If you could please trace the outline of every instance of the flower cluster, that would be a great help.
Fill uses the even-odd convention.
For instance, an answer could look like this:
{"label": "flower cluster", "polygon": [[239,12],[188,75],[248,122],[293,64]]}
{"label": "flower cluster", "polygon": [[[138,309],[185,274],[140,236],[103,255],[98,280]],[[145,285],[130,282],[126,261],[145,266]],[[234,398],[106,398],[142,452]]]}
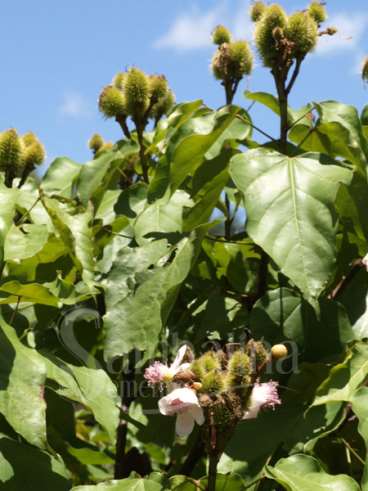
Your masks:
{"label": "flower cluster", "polygon": [[[158,405],[161,414],[169,416],[176,415],[176,433],[180,436],[188,436],[193,430],[195,423],[201,426],[208,427],[212,425],[216,426],[218,435],[227,435],[240,420],[256,418],[262,409],[273,408],[281,403],[277,390],[278,384],[274,381],[260,383],[259,379],[263,370],[272,357],[272,350],[269,354],[261,342],[250,341],[244,346],[231,343],[231,349],[207,352],[195,360],[188,345],[181,346],[173,363],[169,365],[156,361],[145,370],[144,377],[151,386],[158,385],[162,390],[166,390],[167,394],[159,400]],[[277,358],[287,355],[286,347],[283,352],[278,344]]]}

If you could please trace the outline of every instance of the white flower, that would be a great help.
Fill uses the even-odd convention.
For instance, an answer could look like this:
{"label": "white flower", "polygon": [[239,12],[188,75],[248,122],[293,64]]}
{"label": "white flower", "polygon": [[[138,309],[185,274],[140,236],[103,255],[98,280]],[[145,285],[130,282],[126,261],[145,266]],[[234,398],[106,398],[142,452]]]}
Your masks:
{"label": "white flower", "polygon": [[169,366],[160,362],[156,361],[145,370],[144,377],[149,383],[151,385],[164,382],[170,382],[178,372],[189,368],[190,363],[182,363],[183,360],[188,347],[187,345],[183,345],[179,350],[172,364]]}
{"label": "white flower", "polygon": [[252,419],[257,417],[261,409],[270,408],[274,409],[275,406],[281,404],[277,389],[278,383],[274,381],[270,381],[266,383],[255,383],[252,390],[248,407],[244,414],[243,419]]}
{"label": "white flower", "polygon": [[189,388],[177,388],[159,400],[158,405],[161,414],[170,416],[177,414],[176,425],[176,434],[183,437],[189,435],[193,430],[195,421],[199,425],[204,424],[204,414],[195,391]]}

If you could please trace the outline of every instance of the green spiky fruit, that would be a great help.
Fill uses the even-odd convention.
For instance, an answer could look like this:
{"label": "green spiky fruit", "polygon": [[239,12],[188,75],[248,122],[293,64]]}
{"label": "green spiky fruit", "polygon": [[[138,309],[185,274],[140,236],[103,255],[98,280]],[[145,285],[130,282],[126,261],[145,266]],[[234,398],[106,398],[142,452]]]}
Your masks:
{"label": "green spiky fruit", "polygon": [[151,101],[155,101],[157,102],[162,98],[163,98],[167,95],[168,89],[168,84],[166,79],[164,75],[153,75],[148,78],[149,82],[149,90]]}
{"label": "green spiky fruit", "polygon": [[246,347],[246,350],[250,360],[252,373],[258,373],[266,364],[269,361],[270,357],[269,353],[266,349],[262,342],[258,341],[252,341],[249,341]]}
{"label": "green spiky fruit", "polygon": [[251,5],[250,12],[250,16],[252,21],[254,22],[258,22],[261,18],[265,12],[267,7],[266,6],[263,1],[256,1]]}
{"label": "green spiky fruit", "polygon": [[289,17],[288,24],[285,30],[285,34],[288,40],[293,43],[292,52],[292,56],[296,57],[296,58],[305,56],[309,52],[316,46],[318,35],[318,28],[314,19],[306,12],[296,12]]}
{"label": "green spiky fruit", "polygon": [[212,40],[214,44],[219,45],[223,44],[224,43],[230,43],[231,41],[231,34],[229,30],[224,26],[223,25],[220,25],[216,26],[212,33]]}
{"label": "green spiky fruit", "polygon": [[113,79],[112,84],[113,86],[122,91],[123,91],[126,78],[126,75],[128,75],[124,72],[118,72]]}
{"label": "green spiky fruit", "polygon": [[99,134],[95,133],[90,139],[88,142],[88,147],[95,153],[97,152],[103,147],[104,143],[104,139]]}
{"label": "green spiky fruit", "polygon": [[4,171],[5,170],[11,169],[15,175],[17,169],[22,166],[22,145],[21,140],[17,133],[16,129],[9,129],[0,134],[0,170]]}
{"label": "green spiky fruit", "polygon": [[25,146],[23,150],[22,161],[23,166],[27,168],[32,169],[36,166],[40,165],[45,160],[46,154],[44,146],[38,141],[26,146]]}
{"label": "green spiky fruit", "polygon": [[318,25],[326,21],[327,17],[326,9],[324,5],[317,1],[313,1],[309,6],[308,8],[308,12],[309,14],[314,20]]}
{"label": "green spiky fruit", "polygon": [[236,42],[222,44],[216,52],[212,60],[212,68],[215,78],[222,80],[240,80],[245,75],[250,74],[253,64],[253,56],[247,41],[234,41]]}
{"label": "green spiky fruit", "polygon": [[169,89],[166,94],[165,97],[161,98],[157,103],[153,105],[150,115],[153,118],[158,121],[162,116],[168,114],[170,110],[171,110],[175,103],[175,97],[173,92]]}
{"label": "green spiky fruit", "polygon": [[366,57],[363,62],[362,69],[362,77],[363,81],[368,82],[368,57]]}
{"label": "green spiky fruit", "polygon": [[202,380],[202,385],[201,392],[206,392],[210,394],[217,394],[221,393],[224,389],[225,385],[223,376],[218,370],[213,370],[205,375]]}
{"label": "green spiky fruit", "polygon": [[149,106],[150,93],[148,77],[142,71],[137,68],[132,68],[128,70],[125,82],[125,87],[124,91],[126,99],[126,106],[128,114],[132,116],[135,119],[141,119],[147,110]]}
{"label": "green spiky fruit", "polygon": [[100,95],[99,102],[99,109],[103,115],[107,118],[115,118],[126,114],[126,108],[125,99],[123,93],[119,89],[111,85],[107,85],[103,90]]}
{"label": "green spiky fruit", "polygon": [[28,132],[24,134],[21,139],[25,147],[29,146],[35,143],[39,143],[39,141],[36,135],[32,132]]}
{"label": "green spiky fruit", "polygon": [[229,389],[243,390],[247,390],[251,380],[250,378],[251,372],[251,365],[249,356],[245,353],[240,350],[234,353],[229,360],[227,377],[226,384]]}
{"label": "green spiky fruit", "polygon": [[274,29],[281,29],[281,33],[286,28],[287,24],[287,17],[285,11],[277,4],[273,4],[267,7],[259,22],[257,22],[255,32],[255,43],[265,66],[271,67],[276,63],[279,52],[279,44],[275,39],[273,33]]}

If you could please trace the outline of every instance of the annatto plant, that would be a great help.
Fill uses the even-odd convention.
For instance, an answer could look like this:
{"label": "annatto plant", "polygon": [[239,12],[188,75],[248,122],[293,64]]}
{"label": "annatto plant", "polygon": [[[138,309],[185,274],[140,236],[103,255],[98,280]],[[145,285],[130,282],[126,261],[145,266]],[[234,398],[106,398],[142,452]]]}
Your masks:
{"label": "annatto plant", "polygon": [[[78,491],[240,490],[343,491],[368,490],[368,388],[368,259],[367,170],[368,106],[359,114],[355,108],[335,101],[312,102],[298,111],[289,106],[289,95],[300,74],[304,59],[313,51],[320,37],[335,34],[334,27],[323,27],[327,17],[324,5],[314,1],[302,11],[287,14],[281,5],[255,1],[251,9],[257,55],[274,80],[276,96],[261,92],[244,92],[251,105],[247,110],[232,103],[244,77],[251,74],[255,54],[245,40],[236,40],[224,25],[213,29],[214,53],[210,67],[225,91],[225,106],[213,111],[200,100],[177,104],[165,76],[146,74],[135,66],[118,74],[101,92],[98,105],[104,117],[116,119],[123,137],[114,144],[95,133],[88,142],[93,158],[83,166],[67,158],[56,158],[41,181],[31,173],[44,159],[45,149],[32,132],[20,137],[13,128],[0,133],[0,304],[0,483],[3,490]],[[273,137],[253,123],[252,116],[260,103],[280,118],[280,133]],[[361,76],[367,81],[366,61]]]}

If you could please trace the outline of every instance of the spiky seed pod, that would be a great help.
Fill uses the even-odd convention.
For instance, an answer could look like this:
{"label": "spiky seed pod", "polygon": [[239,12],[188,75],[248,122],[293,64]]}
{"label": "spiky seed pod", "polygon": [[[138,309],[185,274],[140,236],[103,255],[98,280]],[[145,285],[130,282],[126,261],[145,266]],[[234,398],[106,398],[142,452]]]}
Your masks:
{"label": "spiky seed pod", "polygon": [[118,72],[114,77],[112,81],[112,85],[118,89],[122,91],[124,90],[124,86],[126,78],[126,72]]}
{"label": "spiky seed pod", "polygon": [[324,22],[325,22],[327,18],[327,14],[325,6],[318,1],[314,1],[309,5],[308,10],[309,15],[313,18],[315,22],[319,25]]}
{"label": "spiky seed pod", "polygon": [[37,141],[27,146],[24,146],[22,154],[22,166],[28,169],[32,169],[36,166],[40,165],[45,160],[46,154],[44,147],[39,141]]}
{"label": "spiky seed pod", "polygon": [[226,43],[230,43],[231,41],[231,34],[229,30],[224,26],[223,25],[220,25],[216,26],[212,33],[212,39],[213,43],[220,46],[221,44]]}
{"label": "spiky seed pod", "polygon": [[208,373],[203,377],[202,382],[202,386],[201,391],[211,394],[217,394],[221,393],[224,389],[225,385],[223,376],[220,371],[214,370]]}
{"label": "spiky seed pod", "polygon": [[239,350],[232,355],[229,361],[228,366],[228,372],[226,381],[226,385],[228,389],[232,389],[243,392],[248,390],[251,379],[250,377],[251,373],[251,367],[249,355],[243,352],[244,351]]}
{"label": "spiky seed pod", "polygon": [[200,360],[201,359],[197,359],[193,361],[190,367],[190,370],[194,373],[197,380],[202,380],[204,377],[206,373],[206,372]]}
{"label": "spiky seed pod", "polygon": [[207,373],[214,370],[220,370],[221,366],[219,359],[216,353],[212,351],[209,351],[201,356],[198,360],[203,369],[204,373]]}
{"label": "spiky seed pod", "polygon": [[157,103],[153,105],[152,109],[150,112],[150,116],[154,119],[158,121],[162,116],[168,114],[172,108],[175,104],[175,96],[173,92],[169,89],[167,92],[166,96],[160,99]]}
{"label": "spiky seed pod", "polygon": [[306,12],[296,12],[289,17],[287,26],[285,30],[285,34],[288,40],[293,43],[292,56],[297,58],[305,56],[309,52],[316,46],[318,35],[318,28],[314,19]]}
{"label": "spiky seed pod", "polygon": [[39,140],[36,135],[32,132],[28,132],[24,134],[21,139],[25,147],[29,146],[35,143],[39,143]]}
{"label": "spiky seed pod", "polygon": [[365,57],[362,64],[362,78],[364,82],[368,82],[368,57]]}
{"label": "spiky seed pod", "polygon": [[257,375],[261,369],[265,367],[270,358],[270,356],[268,352],[261,341],[256,341],[252,340],[247,343],[246,350],[248,354],[251,361],[252,373]]}
{"label": "spiky seed pod", "polygon": [[166,79],[164,75],[152,75],[148,78],[149,82],[149,90],[151,101],[153,101],[157,102],[162,98],[163,98],[167,95],[168,89],[168,84]]}
{"label": "spiky seed pod", "polygon": [[254,22],[258,22],[261,18],[265,12],[267,7],[266,6],[263,1],[256,1],[251,5],[250,10],[250,16],[252,21]]}
{"label": "spiky seed pod", "polygon": [[125,82],[125,87],[124,92],[126,100],[126,107],[128,114],[137,120],[141,119],[149,107],[150,92],[148,78],[142,71],[134,67],[128,70]]}
{"label": "spiky seed pod", "polygon": [[285,29],[287,22],[287,17],[285,11],[277,4],[273,4],[267,7],[259,22],[257,22],[255,32],[255,43],[265,66],[272,67],[276,61],[279,53],[279,45],[273,35],[274,28]]}
{"label": "spiky seed pod", "polygon": [[89,139],[88,143],[88,147],[95,153],[96,153],[101,149],[104,144],[104,140],[100,134],[96,133]]}
{"label": "spiky seed pod", "polygon": [[103,115],[107,118],[114,118],[126,115],[126,108],[125,99],[123,93],[119,89],[111,85],[107,85],[102,91],[99,98],[99,109]]}
{"label": "spiky seed pod", "polygon": [[247,41],[236,41],[231,43],[225,43],[220,46],[216,52],[212,60],[212,68],[215,78],[222,80],[240,80],[245,75],[250,74],[253,64],[253,56]]}
{"label": "spiky seed pod", "polygon": [[16,174],[17,170],[22,164],[22,145],[21,140],[18,135],[16,129],[9,129],[0,134],[0,170],[4,171],[5,170],[11,169],[14,175]]}

